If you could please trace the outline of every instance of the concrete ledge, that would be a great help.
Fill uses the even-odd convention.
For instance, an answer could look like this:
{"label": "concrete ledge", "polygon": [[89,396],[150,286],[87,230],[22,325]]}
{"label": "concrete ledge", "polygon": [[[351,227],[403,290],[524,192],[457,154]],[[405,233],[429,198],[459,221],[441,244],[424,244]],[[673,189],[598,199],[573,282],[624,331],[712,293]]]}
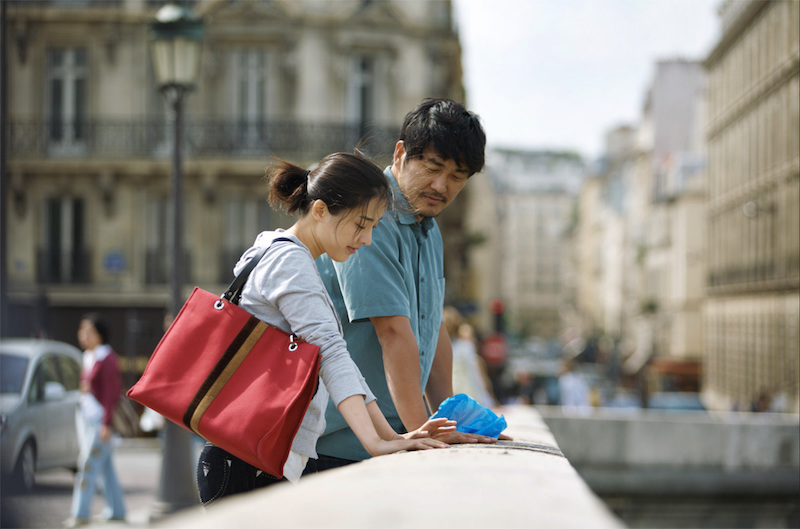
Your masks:
{"label": "concrete ledge", "polygon": [[615,528],[625,527],[591,491],[560,451],[553,436],[536,411],[529,407],[507,407],[498,411],[505,415],[509,425],[507,433],[515,438],[515,442],[501,442],[496,445],[461,445],[448,449],[402,453],[370,459],[361,463],[303,478],[298,485],[283,484],[224,500],[206,510],[199,508],[176,515],[161,523],[159,527],[217,528],[221,527],[340,528],[480,527]]}

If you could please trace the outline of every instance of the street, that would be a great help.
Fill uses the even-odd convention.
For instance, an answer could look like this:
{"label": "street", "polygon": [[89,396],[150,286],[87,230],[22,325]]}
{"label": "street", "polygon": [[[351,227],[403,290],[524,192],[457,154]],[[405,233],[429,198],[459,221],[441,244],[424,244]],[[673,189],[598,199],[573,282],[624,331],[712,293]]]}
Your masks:
{"label": "street", "polygon": [[[3,529],[22,528],[60,528],[69,516],[72,497],[74,474],[68,470],[56,470],[38,473],[34,491],[28,495],[16,494],[8,494],[6,490],[2,490],[2,507],[0,507],[0,525]],[[158,490],[161,467],[161,445],[157,438],[143,438],[141,439],[125,439],[115,452],[115,464],[125,495],[128,525],[143,527],[147,524]],[[101,516],[104,503],[102,496],[98,495],[93,504],[93,517]],[[112,527],[112,524],[96,523],[88,527]],[[114,527],[124,527],[118,523]]]}

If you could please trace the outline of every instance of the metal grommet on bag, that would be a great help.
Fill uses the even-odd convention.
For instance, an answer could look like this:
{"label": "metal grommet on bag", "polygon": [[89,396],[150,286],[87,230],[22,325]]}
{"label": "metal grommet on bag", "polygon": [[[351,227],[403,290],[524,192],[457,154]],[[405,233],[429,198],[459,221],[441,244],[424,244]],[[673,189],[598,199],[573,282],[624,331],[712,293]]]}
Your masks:
{"label": "metal grommet on bag", "polygon": [[289,348],[288,346],[289,351],[294,351],[298,348],[298,344],[295,341],[295,335],[291,334],[293,335],[290,335],[290,341]]}
{"label": "metal grommet on bag", "polygon": [[222,298],[220,298],[215,302],[214,307],[215,309],[220,310],[224,308],[224,302]]}

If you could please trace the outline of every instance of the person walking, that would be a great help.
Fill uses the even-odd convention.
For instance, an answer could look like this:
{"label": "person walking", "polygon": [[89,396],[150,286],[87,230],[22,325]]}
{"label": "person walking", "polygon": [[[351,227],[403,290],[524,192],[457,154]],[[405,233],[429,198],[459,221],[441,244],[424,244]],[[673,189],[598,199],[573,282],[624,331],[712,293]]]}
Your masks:
{"label": "person walking", "polygon": [[473,397],[475,401],[483,406],[491,408],[496,405],[496,401],[489,390],[490,385],[483,361],[477,353],[477,349],[474,328],[467,322],[462,322],[457,328],[452,344],[453,356],[453,385],[454,393],[464,393]]}
{"label": "person walking", "polygon": [[121,377],[117,355],[108,343],[109,334],[106,322],[97,313],[88,313],[81,318],[78,330],[78,342],[84,350],[81,377],[81,404],[77,417],[80,452],[71,508],[71,518],[65,522],[65,527],[76,527],[89,524],[92,504],[99,480],[102,480],[102,487],[106,503],[105,520],[125,521],[126,513],[123,490],[118,480],[113,461],[114,446],[112,438],[112,418],[121,397]]}
{"label": "person walking", "polygon": [[243,289],[240,306],[263,321],[320,347],[321,360],[320,375],[321,382],[296,435],[281,479],[269,475],[213,445],[207,443],[198,461],[197,480],[202,504],[207,505],[222,497],[267,486],[278,481],[298,481],[308,461],[318,457],[315,448],[317,439],[325,427],[324,410],[329,400],[338,410],[365,451],[374,457],[399,451],[449,447],[433,437],[452,432],[455,422],[447,420],[431,420],[405,435],[399,435],[392,429],[375,402],[375,397],[348,353],[338,318],[315,265],[315,259],[324,254],[334,261],[343,262],[372,243],[372,232],[392,199],[388,182],[378,167],[358,154],[336,153],[325,158],[311,171],[283,161],[269,173],[269,202],[291,214],[300,212],[300,218],[287,230],[265,231],[258,235],[253,246],[244,253],[233,270],[237,275],[255,253],[268,246],[267,251],[253,270]]}
{"label": "person walking", "polygon": [[[373,231],[372,244],[345,262],[338,262],[331,256],[318,258],[318,268],[342,322],[348,349],[376,396],[381,410],[395,431],[413,431],[423,425],[440,403],[452,395],[452,348],[443,320],[444,296],[444,274],[442,236],[434,218],[450,205],[472,176],[483,168],[486,138],[478,117],[456,101],[429,98],[406,115],[393,155],[392,165],[384,171],[396,199]],[[327,427],[317,444],[318,459],[308,465],[306,472],[316,472],[370,458],[335,405],[330,404],[325,415]],[[493,438],[454,431],[438,438],[450,443],[496,442]]]}

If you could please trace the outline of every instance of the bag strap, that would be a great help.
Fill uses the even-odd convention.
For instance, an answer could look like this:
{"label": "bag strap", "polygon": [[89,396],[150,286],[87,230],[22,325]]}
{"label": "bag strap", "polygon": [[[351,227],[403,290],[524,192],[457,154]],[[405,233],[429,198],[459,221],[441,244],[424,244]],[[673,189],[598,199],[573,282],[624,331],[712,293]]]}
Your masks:
{"label": "bag strap", "polygon": [[234,304],[238,305],[241,298],[243,288],[251,272],[266,253],[274,242],[279,241],[284,241],[295,242],[291,239],[284,237],[277,237],[268,246],[261,249],[249,260],[239,274],[235,278],[228,288],[220,297]]}

